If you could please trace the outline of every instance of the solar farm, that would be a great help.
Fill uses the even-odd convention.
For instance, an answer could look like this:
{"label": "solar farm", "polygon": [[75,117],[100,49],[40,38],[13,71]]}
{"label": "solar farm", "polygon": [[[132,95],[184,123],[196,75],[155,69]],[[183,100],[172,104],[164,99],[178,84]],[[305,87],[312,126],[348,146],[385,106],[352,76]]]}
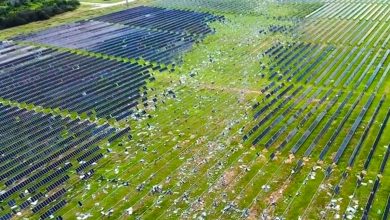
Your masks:
{"label": "solar farm", "polygon": [[65,14],[37,24],[28,24],[0,33],[0,219],[292,219],[389,219],[390,213],[390,47],[390,2],[386,0],[292,0],[270,1],[244,0],[140,0],[109,9],[97,10],[77,19]]}

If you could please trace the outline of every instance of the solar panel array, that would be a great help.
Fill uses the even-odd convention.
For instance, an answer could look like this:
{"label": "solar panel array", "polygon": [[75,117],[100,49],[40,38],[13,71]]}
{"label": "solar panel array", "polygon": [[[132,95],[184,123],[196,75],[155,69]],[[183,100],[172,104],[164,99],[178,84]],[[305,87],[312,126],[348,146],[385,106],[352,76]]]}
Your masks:
{"label": "solar panel array", "polygon": [[73,53],[35,47],[29,46],[19,46],[11,43],[0,50],[1,56],[6,58],[0,61],[0,97],[19,102],[30,103],[48,108],[57,108],[72,112],[92,114],[93,113],[100,118],[114,118],[118,120],[124,119],[133,113],[133,109],[138,103],[139,98],[143,95],[140,91],[141,89],[151,77],[148,70],[149,66],[141,66],[134,64],[119,62],[91,57],[80,56]]}
{"label": "solar panel array", "polygon": [[[264,178],[263,168],[247,184],[249,190],[238,193],[244,196],[231,203],[244,204],[248,201],[253,201],[250,205],[237,205],[238,209],[244,208],[272,207],[272,217],[286,219],[299,215],[304,219],[335,219],[339,218],[352,219],[361,215],[362,219],[386,219],[387,215],[379,212],[389,206],[383,202],[383,196],[388,196],[388,191],[381,185],[388,161],[389,154],[387,137],[383,132],[388,125],[390,113],[386,88],[386,80],[390,72],[389,25],[388,19],[389,9],[388,4],[376,2],[365,3],[353,1],[326,3],[319,9],[308,15],[304,25],[298,26],[303,36],[299,41],[276,43],[260,56],[262,69],[268,71],[268,81],[261,90],[261,98],[253,106],[253,121],[242,139],[255,147],[265,147],[270,152],[269,157],[270,164],[279,164],[278,170],[268,169],[275,177]],[[281,187],[285,191],[280,200],[262,202],[260,197],[251,195],[253,183],[270,185],[269,195],[275,195]],[[289,164],[290,159],[297,162],[291,166],[291,172],[286,172],[282,178],[276,177],[286,168],[283,163]],[[372,186],[371,191],[362,187],[368,180]],[[315,181],[315,174],[324,176],[324,181]],[[306,86],[301,91],[295,92],[299,85]],[[323,188],[327,183],[331,186],[329,191]],[[296,88],[287,91],[288,85]],[[282,185],[273,185],[272,182],[278,182]],[[363,201],[363,207],[357,204]],[[323,171],[316,171],[320,166]],[[382,160],[379,168],[378,162]],[[248,176],[243,175],[242,180]]]}
{"label": "solar panel array", "polygon": [[95,53],[99,53],[126,58],[142,58],[148,60],[156,61],[162,63],[168,63],[174,59],[179,52],[189,48],[195,40],[193,36],[188,36],[178,33],[174,33],[151,31],[140,29],[136,29],[120,25],[116,25],[98,21],[83,21],[50,29],[50,32],[42,32],[21,38],[17,38],[14,40],[26,40],[53,46],[87,50]]}
{"label": "solar panel array", "polygon": [[369,48],[378,48],[380,47],[384,49],[388,48],[390,41],[390,34],[389,36],[390,27],[389,23],[390,19],[390,7],[388,2],[374,1],[370,1],[369,3],[357,1],[352,1],[348,2],[330,2],[324,5],[319,9],[310,14],[303,29],[307,34],[304,40],[312,42],[326,42],[331,44],[363,46]]}
{"label": "solar panel array", "polygon": [[[141,59],[166,64],[170,64],[184,51],[213,31],[207,23],[223,18],[211,14],[142,6],[88,20],[76,22],[52,28],[35,33],[14,38],[18,43],[7,41],[0,41],[0,97],[2,101],[0,105],[0,186],[0,220],[14,218],[21,213],[36,216],[42,219],[54,218],[56,212],[62,208],[69,202],[66,197],[66,193],[71,185],[87,179],[95,173],[94,166],[105,157],[101,143],[111,143],[130,133],[130,127],[120,129],[107,124],[97,124],[87,120],[81,119],[80,115],[87,115],[91,119],[114,119],[118,121],[140,114],[134,111],[140,103],[147,101],[146,82],[154,79],[150,72],[156,70],[163,71],[169,68],[146,63],[142,65],[131,62],[121,62],[130,59]],[[33,110],[27,110],[9,103],[18,103],[33,104]],[[85,51],[94,52],[94,56],[81,55],[70,49],[81,49]],[[21,41],[33,42],[54,47],[36,46],[19,43]],[[36,107],[42,107],[51,113],[36,113]],[[77,119],[64,115],[68,113],[76,113]],[[54,109],[59,110],[64,114],[59,115]],[[67,48],[62,50],[53,47]]]}
{"label": "solar panel array", "polygon": [[95,20],[113,23],[118,23],[130,26],[156,30],[160,30],[172,32],[183,33],[191,35],[204,35],[213,32],[207,23],[223,18],[207,13],[197,12],[193,11],[179,10],[151,7],[141,6],[139,7],[133,8],[102,16],[92,19]]}
{"label": "solar panel array", "polygon": [[34,42],[59,47],[81,49],[96,53],[109,55],[117,57],[142,59],[167,64],[174,61],[182,52],[188,50],[196,41],[200,40],[206,35],[212,32],[212,30],[207,23],[221,18],[207,13],[203,13],[188,11],[166,9],[141,6],[110,14],[86,21],[81,21],[52,28],[24,36],[15,37],[13,40]]}
{"label": "solar panel array", "polygon": [[78,181],[79,177],[73,175],[69,176],[69,171],[74,170],[81,175],[93,166],[94,162],[101,158],[100,148],[95,149],[98,143],[115,135],[120,129],[113,128],[107,124],[99,125],[84,120],[67,118],[50,114],[37,113],[32,111],[0,104],[0,155],[0,168],[1,172],[0,179],[1,186],[0,201],[10,207],[4,207],[0,212],[1,219],[8,219],[19,211],[27,211],[30,206],[34,213],[44,213],[41,218],[47,218],[46,212],[54,213],[56,209],[54,203],[63,198],[66,191],[63,187],[66,182]]}

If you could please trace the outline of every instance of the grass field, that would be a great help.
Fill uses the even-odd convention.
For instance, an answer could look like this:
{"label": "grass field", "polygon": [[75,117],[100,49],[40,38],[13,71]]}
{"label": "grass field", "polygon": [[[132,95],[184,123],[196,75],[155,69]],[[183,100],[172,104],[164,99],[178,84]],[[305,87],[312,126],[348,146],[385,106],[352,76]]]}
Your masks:
{"label": "grass field", "polygon": [[[225,16],[224,20],[209,24],[216,31],[184,53],[180,64],[172,71],[152,72],[156,80],[148,83],[148,96],[157,98],[157,102],[150,101],[147,107],[138,105],[152,117],[135,120],[131,118],[118,122],[111,120],[110,125],[120,127],[130,126],[132,139],[125,138],[110,145],[104,141],[99,145],[105,150],[110,149],[95,167],[95,174],[86,181],[80,181],[79,175],[73,175],[66,185],[67,193],[64,197],[68,204],[55,214],[66,219],[84,218],[99,219],[260,219],[359,219],[366,213],[368,219],[383,219],[390,193],[390,169],[385,155],[390,151],[389,101],[390,28],[390,4],[378,1],[353,2],[336,1],[321,3],[284,3],[268,5],[265,14],[263,6],[250,11],[252,1],[216,3],[210,0],[186,1],[169,0],[165,1],[136,1],[132,6],[144,4],[170,8],[206,11]],[[124,6],[117,6],[94,11],[84,4],[78,9],[48,20],[5,30],[0,33],[0,39],[7,39],[16,35],[116,11]],[[2,103],[65,116],[66,112],[0,99]],[[28,210],[15,218],[29,217],[33,219],[38,217]],[[380,182],[378,190],[371,193],[376,179]],[[373,205],[366,207],[371,194]],[[94,54],[83,51],[86,56]]]}

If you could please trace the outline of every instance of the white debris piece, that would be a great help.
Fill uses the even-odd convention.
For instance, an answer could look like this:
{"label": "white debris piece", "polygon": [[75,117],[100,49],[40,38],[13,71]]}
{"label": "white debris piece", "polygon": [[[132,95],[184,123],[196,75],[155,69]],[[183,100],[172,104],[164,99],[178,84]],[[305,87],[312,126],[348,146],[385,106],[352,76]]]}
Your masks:
{"label": "white debris piece", "polygon": [[263,191],[268,192],[270,190],[270,186],[268,185],[264,185],[261,187]]}
{"label": "white debris piece", "polygon": [[83,214],[85,213],[80,213],[79,215],[78,213],[77,220],[82,220],[87,219],[93,216],[89,213],[87,213]]}
{"label": "white debris piece", "polygon": [[131,207],[127,209],[126,210],[126,214],[128,215],[132,215],[133,213],[133,208]]}
{"label": "white debris piece", "polygon": [[162,191],[162,185],[154,185],[152,188],[152,193],[161,193]]}

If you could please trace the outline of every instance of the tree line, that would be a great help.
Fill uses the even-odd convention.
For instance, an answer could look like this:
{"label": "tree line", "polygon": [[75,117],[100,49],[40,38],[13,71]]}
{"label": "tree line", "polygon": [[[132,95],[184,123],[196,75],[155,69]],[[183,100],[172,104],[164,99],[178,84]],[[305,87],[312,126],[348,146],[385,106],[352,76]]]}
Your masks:
{"label": "tree line", "polygon": [[59,14],[76,9],[80,4],[77,0],[5,0],[0,0],[0,29],[3,29],[11,27],[25,24],[34,21],[45,20],[55,15]]}

